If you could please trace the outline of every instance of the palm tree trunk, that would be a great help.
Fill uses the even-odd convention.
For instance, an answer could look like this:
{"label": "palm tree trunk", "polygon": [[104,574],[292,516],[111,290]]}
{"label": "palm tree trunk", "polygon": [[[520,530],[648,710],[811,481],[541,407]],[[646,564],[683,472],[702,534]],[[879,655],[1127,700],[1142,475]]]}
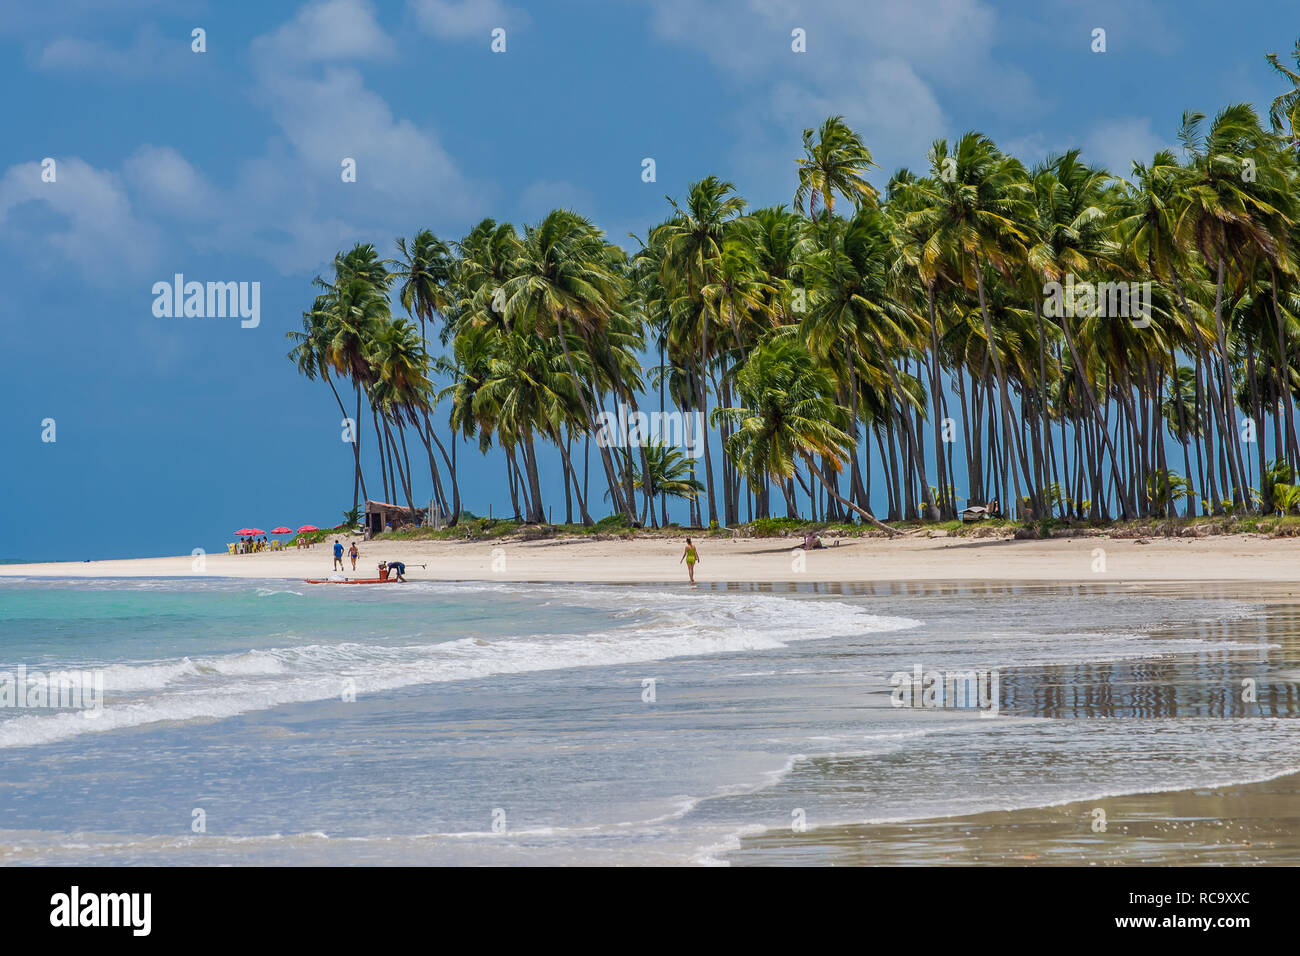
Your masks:
{"label": "palm tree trunk", "polygon": [[[643,478],[643,494],[647,507],[651,502],[652,495],[649,489],[649,464],[645,446],[647,436],[640,436],[637,446],[641,464],[641,471]],[[634,416],[639,416],[639,409],[634,390],[628,389],[628,400],[629,406]],[[630,468],[627,485],[627,494],[634,505],[635,497]],[[638,524],[644,525],[645,513],[644,508]]]}
{"label": "palm tree trunk", "polygon": [[356,475],[354,479],[354,508],[358,507],[356,489],[357,484],[360,484],[362,497],[368,499],[365,487],[363,470],[360,463],[361,459],[361,391],[360,382],[355,382],[356,398],[356,413],[353,419],[354,425],[354,453],[356,464]]}
{"label": "palm tree trunk", "polygon": [[835,499],[842,505],[857,513],[868,522],[893,536],[903,536],[904,532],[899,531],[882,522],[871,513],[869,509],[863,508],[844,498],[835,491],[826,477],[817,467],[811,455],[803,454],[803,459],[811,475],[815,475],[823,486],[829,496]]}
{"label": "palm tree trunk", "polygon": [[[353,419],[352,440],[354,463],[354,486],[353,509],[358,508],[358,488],[364,495],[364,486],[360,463],[359,444],[359,419]],[[335,398],[341,413],[345,419],[348,418],[347,413],[340,396],[329,375],[325,373],[324,377]]]}
{"label": "palm tree trunk", "polygon": [[531,505],[530,520],[535,523],[540,524],[545,523],[546,519],[540,486],[539,474],[536,459],[534,438],[531,432],[524,435],[523,449],[524,464],[528,482],[529,497]]}
{"label": "palm tree trunk", "polygon": [[1214,474],[1214,431],[1213,416],[1207,412],[1208,399],[1204,391],[1203,375],[1204,349],[1198,343],[1195,368],[1195,396],[1196,414],[1200,435],[1197,444],[1197,454],[1200,489],[1205,499],[1203,509],[1207,515],[1218,514],[1220,498]]}
{"label": "palm tree trunk", "polygon": [[[1013,440],[1013,429],[1011,420],[1010,401],[1006,383],[1006,379],[1000,356],[992,335],[991,323],[987,308],[982,273],[982,266],[977,255],[975,265],[978,293],[988,350],[992,358],[995,375],[999,391],[1004,447]],[[1001,486],[1006,490],[1007,486],[1008,457],[1005,452],[1001,464]],[[1012,469],[1012,476],[1015,486],[1016,502],[1020,497],[1019,478]],[[1035,498],[1031,493],[1031,503]]]}
{"label": "palm tree trunk", "polygon": [[706,477],[706,491],[708,502],[709,528],[717,524],[717,513],[709,435],[706,382],[706,375],[708,351],[708,333],[706,316],[703,326],[700,360],[701,364],[697,378],[698,402],[703,414],[703,436]]}
{"label": "palm tree trunk", "polygon": [[1240,444],[1236,437],[1235,414],[1229,356],[1222,314],[1222,298],[1225,279],[1225,263],[1221,255],[1217,264],[1217,276],[1214,314],[1221,372],[1223,417],[1224,426],[1223,441],[1227,451],[1230,469],[1234,483],[1233,502],[1245,504],[1246,486]]}
{"label": "palm tree trunk", "polygon": [[[1080,390],[1084,393],[1087,405],[1099,430],[1099,436],[1105,447],[1105,451],[1109,458],[1111,472],[1118,486],[1122,486],[1122,479],[1119,474],[1116,454],[1092,385],[1088,380],[1085,367],[1081,361],[1075,343],[1068,316],[1063,316],[1061,322],[1062,328],[1080,386]],[[1132,518],[1137,511],[1128,500],[1119,500],[1121,517]],[[1096,474],[1099,469],[1095,468],[1091,470]]]}
{"label": "palm tree trunk", "polygon": [[563,440],[557,438],[556,443],[561,452],[563,469],[565,501],[565,525],[572,525],[572,503],[573,495],[571,486],[574,479],[569,458],[568,444],[571,443],[571,432],[566,431]]}
{"label": "palm tree trunk", "polygon": [[425,432],[421,431],[417,422],[416,429],[429,452],[430,477],[433,484],[435,496],[444,515],[448,510],[448,505],[443,484],[441,480],[441,476],[430,446],[430,441],[426,436],[425,431],[432,435],[432,427],[428,408],[421,409]]}
{"label": "palm tree trunk", "polygon": [[[523,485],[522,477],[513,447],[508,447],[507,452],[508,474],[512,504],[514,511],[514,520],[521,522],[525,520],[525,513],[531,513],[531,506],[526,497],[527,493]],[[521,509],[519,503],[520,495],[525,498],[523,511]]]}
{"label": "palm tree trunk", "polygon": [[404,431],[401,421],[397,421],[397,432],[401,447],[401,459],[405,466],[403,480],[403,485],[408,503],[414,520],[416,507],[413,500],[413,480],[411,476],[411,470],[407,445],[405,441]]}
{"label": "palm tree trunk", "polygon": [[[939,519],[940,513],[928,482],[923,455],[918,445],[909,396],[902,388],[893,363],[887,356],[884,344],[877,331],[872,330],[872,337],[877,355],[888,374],[904,419],[902,429],[905,433],[916,474],[919,480],[926,511],[925,516],[926,520],[935,521]],[[910,486],[910,474],[908,480]]]}
{"label": "palm tree trunk", "polygon": [[1271,296],[1276,322],[1279,359],[1278,378],[1278,390],[1283,399],[1285,413],[1286,453],[1279,451],[1278,457],[1286,459],[1293,469],[1293,478],[1296,469],[1300,467],[1300,449],[1297,444],[1294,422],[1294,402],[1291,389],[1290,374],[1291,367],[1289,342],[1284,329],[1284,321],[1277,299],[1277,282],[1276,269],[1273,267]]}
{"label": "palm tree trunk", "polygon": [[449,458],[445,448],[437,436],[435,430],[429,427],[429,436],[438,449],[448,469],[452,485],[452,515],[448,525],[454,526],[458,523],[458,519],[461,511],[461,501],[458,484],[456,457],[456,434],[451,435],[452,445],[452,453]]}
{"label": "palm tree trunk", "polygon": [[378,413],[373,403],[371,406],[373,422],[377,441],[379,445],[379,456],[381,467],[381,474],[382,492],[384,501],[389,502],[395,499],[395,495],[390,496],[389,489],[387,463],[386,465],[383,434],[379,424]]}
{"label": "palm tree trunk", "polygon": [[418,435],[425,446],[431,474],[434,480],[434,492],[439,508],[445,516],[449,512],[444,490],[438,477],[433,449],[429,436],[433,432],[426,414],[425,419],[425,425],[428,426],[428,431],[421,429],[417,421],[415,427]]}
{"label": "palm tree trunk", "polygon": [[[581,380],[578,376],[567,342],[567,335],[561,321],[557,319],[558,338],[583,411],[588,431],[593,434],[596,430],[596,424]],[[611,498],[616,511],[622,511],[630,525],[635,520],[629,505],[624,502],[615,471],[607,442],[597,442],[610,488]]]}
{"label": "palm tree trunk", "polygon": [[939,486],[939,504],[942,519],[951,519],[956,516],[956,508],[952,496],[950,473],[946,467],[942,434],[943,424],[943,399],[940,345],[934,286],[930,283],[927,287],[927,304],[931,345],[931,355],[927,367],[931,374],[931,401],[934,411],[932,422],[936,460],[936,475]]}

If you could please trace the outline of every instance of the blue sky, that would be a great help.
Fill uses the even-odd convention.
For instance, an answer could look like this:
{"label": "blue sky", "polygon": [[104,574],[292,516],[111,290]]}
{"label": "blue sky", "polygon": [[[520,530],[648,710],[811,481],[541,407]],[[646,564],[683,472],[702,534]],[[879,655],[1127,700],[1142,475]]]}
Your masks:
{"label": "blue sky", "polygon": [[[4,451],[2,556],[44,560],[121,557],[222,548],[236,527],[334,523],[351,498],[350,468],[329,389],[300,379],[285,358],[285,338],[312,299],[310,283],[338,250],[366,240],[392,255],[392,239],[427,227],[450,240],[484,216],[528,223],[558,205],[577,207],[620,242],[660,221],[689,182],[712,173],[732,180],[753,206],[790,201],[801,129],[839,112],[860,132],[881,164],[879,185],[900,165],[922,167],[929,142],[976,127],[1028,162],[1073,146],[1116,171],[1174,141],[1183,109],[1212,113],[1234,100],[1265,107],[1280,88],[1262,55],[1290,51],[1300,30],[1295,3],[1084,2],[676,0],[510,4],[497,0],[334,1],[302,3],[50,0],[9,10],[0,22],[0,74],[6,94],[5,136],[0,137],[0,242],[4,272],[0,446]],[[151,287],[179,272],[191,280],[261,282],[261,324],[243,329],[237,319],[156,318]],[[508,506],[503,459],[461,449],[465,504],[479,513]],[[563,502],[556,462],[542,485],[557,509]],[[343,157],[357,159],[357,183],[340,181]],[[506,29],[506,52],[490,51],[492,29]],[[191,52],[191,30],[206,30],[206,53]],[[807,53],[790,51],[794,28],[806,31]],[[656,159],[657,182],[640,179],[644,157]],[[1106,53],[1091,52],[1093,29],[1106,30]],[[45,157],[56,160],[56,182],[40,181]],[[41,442],[45,418],[55,419],[57,442]]]}

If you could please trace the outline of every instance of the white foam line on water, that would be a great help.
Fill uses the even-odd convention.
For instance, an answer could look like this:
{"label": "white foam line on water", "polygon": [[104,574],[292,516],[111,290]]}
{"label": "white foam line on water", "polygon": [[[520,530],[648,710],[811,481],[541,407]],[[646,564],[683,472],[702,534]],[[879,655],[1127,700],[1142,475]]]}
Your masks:
{"label": "white foam line on water", "polygon": [[601,667],[716,654],[779,649],[791,642],[880,633],[920,626],[916,619],[874,616],[861,607],[823,600],[808,604],[770,595],[710,595],[705,600],[640,589],[590,592],[555,588],[575,605],[605,607],[622,626],[589,634],[535,635],[488,640],[467,638],[440,643],[390,647],[352,643],[264,649],[214,657],[108,665],[104,670],[106,705],[91,718],[86,712],[26,713],[0,720],[0,748],[33,746],[79,736],[167,721],[226,718],[287,704],[341,698],[346,688],[365,695],[416,685],[579,667]]}

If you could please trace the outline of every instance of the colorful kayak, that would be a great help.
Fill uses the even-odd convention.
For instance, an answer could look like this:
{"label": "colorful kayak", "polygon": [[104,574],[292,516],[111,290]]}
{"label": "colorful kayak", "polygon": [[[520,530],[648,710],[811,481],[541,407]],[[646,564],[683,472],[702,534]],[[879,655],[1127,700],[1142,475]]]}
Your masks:
{"label": "colorful kayak", "polygon": [[306,583],[319,584],[368,584],[391,583],[399,583],[395,577],[386,579],[379,578],[365,579],[344,579],[340,580],[328,579],[305,579]]}

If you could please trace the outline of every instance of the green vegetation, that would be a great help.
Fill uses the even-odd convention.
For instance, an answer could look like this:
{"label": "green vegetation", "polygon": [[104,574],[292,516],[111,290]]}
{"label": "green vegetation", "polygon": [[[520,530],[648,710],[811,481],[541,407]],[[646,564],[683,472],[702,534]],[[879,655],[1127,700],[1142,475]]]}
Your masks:
{"label": "green vegetation", "polygon": [[[804,131],[792,204],[752,209],[733,183],[710,174],[679,191],[630,256],[574,210],[558,209],[523,228],[486,218],[453,243],[422,229],[388,260],[364,243],[336,256],[332,276],[321,278],[290,355],[301,374],[327,383],[340,413],[356,422],[358,440],[350,449],[355,504],[371,488],[388,501],[436,500],[456,530],[398,535],[493,536],[526,522],[540,535],[563,498],[564,527],[596,531],[667,526],[669,497],[687,502],[690,524],[717,534],[803,522],[895,534],[926,521],[935,532],[1057,534],[1121,519],[1130,527],[1199,518],[1276,532],[1298,504],[1291,477],[1300,472],[1294,405],[1300,390],[1300,263],[1300,138],[1296,130],[1300,80],[1273,55],[1267,60],[1285,86],[1264,122],[1248,104],[1183,115],[1180,153],[1165,149],[1123,171],[1090,166],[1076,149],[1025,163],[977,131],[933,142],[926,170],[897,170],[880,190],[868,178],[876,167],[869,147],[837,116]],[[633,416],[656,390],[658,411],[703,416],[707,435],[699,460],[662,446],[611,447],[601,425],[601,410],[625,404]],[[473,449],[500,462],[509,481],[512,522],[486,523],[462,514],[456,457]],[[963,507],[996,499],[1021,525],[956,525]],[[563,465],[559,481],[543,490],[537,452],[553,447]],[[594,519],[594,501],[608,501],[618,526]]]}

